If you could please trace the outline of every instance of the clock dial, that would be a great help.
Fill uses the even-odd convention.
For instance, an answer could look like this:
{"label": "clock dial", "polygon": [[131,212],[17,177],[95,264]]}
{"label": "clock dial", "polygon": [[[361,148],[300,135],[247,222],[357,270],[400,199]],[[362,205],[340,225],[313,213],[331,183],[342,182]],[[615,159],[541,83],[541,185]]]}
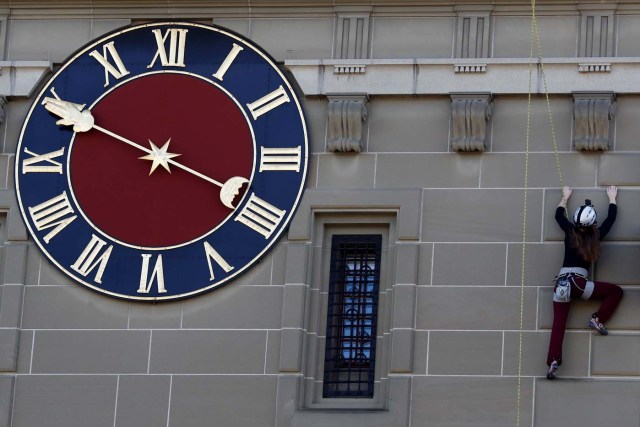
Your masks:
{"label": "clock dial", "polygon": [[291,85],[267,54],[247,40],[224,29],[191,23],[169,22],[130,27],[107,35],[81,49],[48,81],[36,99],[23,126],[16,157],[16,188],[21,210],[32,237],[52,262],[77,282],[115,297],[154,301],[192,296],[226,283],[252,266],[279,238],[289,222],[302,195],[308,162],[307,134],[302,111]]}
{"label": "clock dial", "polygon": [[[168,163],[163,167],[153,160],[157,155],[144,159],[146,153],[101,132],[77,133],[71,149],[69,172],[74,195],[80,207],[93,224],[115,239],[134,246],[155,247],[175,246],[195,239],[209,232],[233,213],[220,199],[220,188]],[[230,95],[211,83],[196,77],[178,73],[158,73],[134,79],[118,86],[99,100],[91,110],[96,123],[149,149],[166,147],[176,161],[205,175],[223,182],[235,176],[251,178],[254,155],[252,132],[246,117]],[[173,108],[155,108],[159,104]]]}

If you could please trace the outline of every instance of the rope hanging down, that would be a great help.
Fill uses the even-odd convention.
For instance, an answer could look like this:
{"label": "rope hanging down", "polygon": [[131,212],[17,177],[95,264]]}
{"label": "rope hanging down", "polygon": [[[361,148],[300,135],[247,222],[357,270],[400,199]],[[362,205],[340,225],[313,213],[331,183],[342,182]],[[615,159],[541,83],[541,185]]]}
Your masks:
{"label": "rope hanging down", "polygon": [[534,46],[534,39],[537,50],[537,61],[539,68],[540,77],[542,78],[547,108],[547,114],[550,126],[555,158],[556,167],[560,182],[560,187],[564,187],[564,182],[557,145],[555,129],[552,115],[547,83],[544,68],[544,64],[542,59],[540,38],[537,23],[535,6],[535,0],[531,0],[531,7],[530,55],[529,66],[529,73],[527,107],[524,172],[524,185],[522,233],[521,273],[520,296],[520,316],[517,379],[517,410],[516,427],[520,426],[521,400],[522,366],[523,329],[526,252],[526,235],[528,192],[529,147],[531,131],[531,107],[533,72]]}

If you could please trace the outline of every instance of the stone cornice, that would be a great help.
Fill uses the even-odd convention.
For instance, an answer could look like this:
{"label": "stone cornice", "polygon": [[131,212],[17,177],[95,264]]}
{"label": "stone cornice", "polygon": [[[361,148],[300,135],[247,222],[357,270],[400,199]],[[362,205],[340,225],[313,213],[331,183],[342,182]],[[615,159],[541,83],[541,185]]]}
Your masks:
{"label": "stone cornice", "polygon": [[[477,0],[347,0],[223,0],[216,0],[215,5],[228,6],[269,7],[296,6],[359,6],[381,5],[386,6],[413,6],[417,5],[438,6],[474,7],[481,3]],[[84,7],[90,7],[116,5],[122,5],[122,0],[11,0],[9,7],[32,7],[58,5],[70,5]],[[552,5],[574,5],[629,4],[637,3],[637,0],[582,0],[578,1],[564,0],[538,0],[535,5],[542,7]],[[171,7],[212,5],[211,0],[166,0],[161,3]],[[532,4],[529,0],[493,0],[489,3],[496,5],[515,5],[519,6]],[[144,6],[159,4],[157,0],[133,0],[126,3],[133,5]]]}
{"label": "stone cornice", "polygon": [[[7,5],[0,6],[0,14],[8,15],[13,19],[40,19],[101,18],[164,19],[176,17],[183,19],[210,19],[216,17],[232,16],[242,18],[254,18],[274,16],[310,17],[331,15],[339,9],[351,9],[366,8],[371,9],[372,16],[454,16],[457,10],[492,10],[493,15],[529,15],[531,10],[531,2],[526,0],[513,1],[509,0],[495,0],[481,4],[476,0],[376,0],[280,0],[223,0],[212,2],[208,0],[168,0],[161,2],[154,0],[134,0],[124,2],[120,0],[13,0]],[[537,0],[536,5],[536,13],[541,16],[575,15],[578,10],[605,9],[617,10],[620,14],[640,12],[640,2],[636,0],[583,0],[577,1],[555,0]]]}
{"label": "stone cornice", "polygon": [[0,96],[11,97],[29,97],[42,78],[52,69],[52,65],[50,61],[0,61]]}
{"label": "stone cornice", "polygon": [[[360,92],[370,95],[421,95],[434,94],[447,95],[453,92],[473,92],[480,89],[493,94],[527,94],[529,90],[529,58],[519,59],[484,58],[480,59],[407,59],[391,60],[373,59],[345,60],[286,60],[285,65],[293,74],[306,96]],[[640,58],[611,58],[545,58],[542,65],[535,63],[531,78],[531,92],[539,94],[545,93],[545,80],[548,94],[567,94],[578,91],[609,91],[619,94],[640,93]],[[357,73],[335,73],[336,68],[343,70],[351,67],[361,71]],[[459,72],[463,69],[472,69],[476,72]],[[540,72],[544,67],[544,80]]]}

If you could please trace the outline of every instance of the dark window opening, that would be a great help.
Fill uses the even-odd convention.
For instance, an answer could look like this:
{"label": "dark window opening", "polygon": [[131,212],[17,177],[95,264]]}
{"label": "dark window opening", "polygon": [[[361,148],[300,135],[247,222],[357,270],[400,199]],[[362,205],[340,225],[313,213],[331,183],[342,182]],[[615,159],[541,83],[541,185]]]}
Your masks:
{"label": "dark window opening", "polygon": [[375,369],[375,358],[377,327],[377,316],[382,235],[333,235],[331,249],[327,325],[323,387],[323,397],[373,397]]}

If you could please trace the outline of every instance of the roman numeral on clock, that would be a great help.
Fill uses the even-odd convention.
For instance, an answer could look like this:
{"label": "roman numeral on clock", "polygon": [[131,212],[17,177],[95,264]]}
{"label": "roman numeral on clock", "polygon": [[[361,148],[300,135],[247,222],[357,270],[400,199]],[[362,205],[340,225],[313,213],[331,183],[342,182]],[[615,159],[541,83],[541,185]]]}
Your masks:
{"label": "roman numeral on clock", "polygon": [[243,50],[243,47],[233,43],[233,47],[217,71],[212,76],[221,81],[223,80],[224,75],[232,64],[235,59],[239,53]]}
{"label": "roman numeral on clock", "polygon": [[290,148],[275,148],[261,147],[260,167],[259,172],[266,170],[279,171],[289,170],[299,172],[301,160],[301,146]]}
{"label": "roman numeral on clock", "polygon": [[210,281],[215,279],[213,268],[212,260],[222,268],[226,272],[232,271],[234,267],[228,264],[219,254],[209,243],[205,241],[204,246],[205,252],[210,273]]}
{"label": "roman numeral on clock", "polygon": [[61,194],[35,206],[28,208],[29,212],[37,230],[40,231],[47,229],[54,228],[42,239],[47,243],[73,221],[77,218],[71,206],[66,191]]}
{"label": "roman numeral on clock", "polygon": [[31,173],[56,173],[61,174],[63,173],[62,164],[54,159],[63,155],[64,153],[64,147],[58,150],[40,155],[31,151],[25,147],[24,152],[32,156],[32,157],[24,159],[22,163],[22,174]]}
{"label": "roman numeral on clock", "polygon": [[247,104],[249,108],[254,120],[257,120],[261,116],[279,106],[291,101],[282,85],[280,85],[277,89],[255,101]]}
{"label": "roman numeral on clock", "polygon": [[[103,52],[101,55],[97,50],[91,51],[88,55],[96,59],[105,69],[105,87],[109,85],[109,75],[112,75],[115,79],[119,79],[129,74],[114,45],[114,42],[111,42],[103,45]],[[107,58],[110,55],[114,62],[113,66]]]}
{"label": "roman numeral on clock", "polygon": [[242,210],[234,220],[242,223],[257,232],[261,234],[268,239],[281,222],[287,211],[281,210],[261,199],[252,193],[247,203]]}
{"label": "roman numeral on clock", "polygon": [[94,281],[102,284],[101,279],[113,249],[113,245],[109,245],[101,254],[101,251],[107,243],[96,236],[93,233],[90,241],[78,258],[71,266],[72,269],[85,277],[98,266]]}
{"label": "roman numeral on clock", "polygon": [[[162,66],[172,66],[185,67],[184,58],[186,43],[187,29],[171,28],[166,31],[163,36],[160,29],[151,30],[154,34],[158,49],[151,62],[146,68],[152,68],[159,56]],[[165,44],[168,37],[169,41],[169,49],[168,54]]]}
{"label": "roman numeral on clock", "polygon": [[139,287],[137,291],[139,293],[149,293],[155,279],[157,283],[158,293],[166,293],[164,282],[163,266],[162,259],[162,254],[159,254],[157,258],[149,278],[149,267],[151,254],[141,254],[142,258],[142,263]]}

